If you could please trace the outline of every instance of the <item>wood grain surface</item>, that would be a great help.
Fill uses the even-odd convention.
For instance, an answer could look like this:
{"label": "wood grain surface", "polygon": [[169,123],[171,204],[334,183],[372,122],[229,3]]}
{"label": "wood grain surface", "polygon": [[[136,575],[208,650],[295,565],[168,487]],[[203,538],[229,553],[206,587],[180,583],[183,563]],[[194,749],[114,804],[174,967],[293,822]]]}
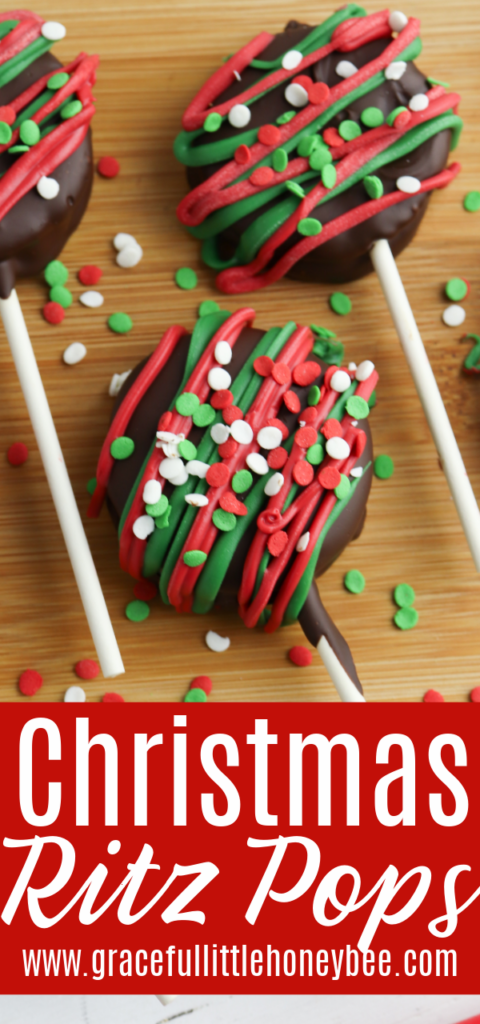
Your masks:
{"label": "wood grain surface", "polygon": [[[151,351],[163,331],[174,321],[192,327],[200,301],[216,297],[212,272],[200,265],[198,246],[177,223],[174,209],[184,193],[184,174],[171,153],[185,105],[222,59],[264,28],[278,32],[292,15],[315,24],[331,11],[326,3],[244,0],[240,5],[211,0],[161,0],[132,4],[122,0],[60,0],[40,12],[67,25],[67,38],[54,47],[60,59],[70,60],[79,50],[101,54],[94,124],[95,156],[114,155],[121,161],[121,175],[109,182],[96,175],[91,203],[81,225],[63,252],[75,301],[61,326],[49,327],[40,314],[48,293],[41,279],[22,281],[18,290],[82,515],[87,507],[86,481],[92,476],[111,410],[107,389],[112,373],[130,368]],[[378,403],[372,418],[376,452],[392,455],[396,469],[391,481],[374,480],[365,530],[321,580],[322,599],[350,643],[368,701],[419,701],[428,687],[439,689],[447,700],[465,700],[480,680],[480,585],[442,471],[374,274],[346,287],[354,308],[347,318],[336,317],[327,305],[331,288],[283,281],[254,297],[258,326],[265,328],[288,321],[323,323],[341,336],[349,360],[373,359],[380,372]],[[417,237],[398,262],[476,493],[480,500],[480,380],[465,377],[459,370],[469,345],[460,341],[463,331],[480,331],[479,214],[466,214],[461,203],[465,192],[480,187],[478,98],[480,90],[480,8],[477,0],[419,2],[410,12],[421,18],[424,49],[419,65],[427,73],[451,83],[461,94],[465,127],[457,154],[464,171],[448,190],[435,194]],[[18,700],[17,676],[28,666],[41,672],[45,684],[35,699],[58,700],[76,679],[72,668],[78,659],[95,655],[6,343],[0,336],[0,450],[21,439],[29,445],[31,457],[23,467],[14,470],[0,454],[0,699]],[[116,689],[128,700],[180,700],[195,674],[211,674],[214,685],[211,700],[337,700],[317,655],[309,669],[295,669],[286,658],[289,647],[303,641],[299,626],[271,635],[246,630],[233,614],[183,617],[155,602],[147,622],[132,625],[123,614],[134,584],[119,568],[116,535],[105,510],[98,521],[87,521],[86,528],[126,666],[126,675],[108,684],[100,677],[85,685],[88,700],[98,700],[106,690]],[[471,281],[464,327],[450,330],[441,321],[444,282],[456,275]],[[404,634],[393,626],[392,587],[406,581],[415,588],[420,619],[417,628]],[[80,306],[77,271],[86,262],[102,266],[105,304],[99,311]],[[111,239],[120,230],[133,233],[144,248],[144,260],[131,271],[116,267]],[[121,310],[130,313],[135,328],[120,338],[105,326],[109,313]],[[343,586],[343,576],[349,568],[361,569],[368,583],[362,596],[348,595]],[[175,269],[187,265],[198,271],[198,289],[183,293],[174,284]],[[232,638],[228,653],[215,655],[204,646],[205,632],[212,628]],[[73,339],[84,342],[89,353],[83,362],[70,368],[62,362],[62,352]],[[234,311],[252,298],[223,302]]]}

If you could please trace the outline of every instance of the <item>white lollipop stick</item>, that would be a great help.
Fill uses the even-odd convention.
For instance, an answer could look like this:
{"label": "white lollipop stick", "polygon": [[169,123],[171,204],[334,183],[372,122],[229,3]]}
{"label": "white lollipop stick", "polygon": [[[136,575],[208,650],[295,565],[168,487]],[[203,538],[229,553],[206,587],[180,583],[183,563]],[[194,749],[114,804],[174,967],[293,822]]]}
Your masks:
{"label": "white lollipop stick", "polygon": [[158,995],[157,998],[161,1003],[162,1005],[166,1006],[178,997],[179,996],[173,995]]}
{"label": "white lollipop stick", "polygon": [[379,240],[374,244],[370,254],[414,381],[466,537],[477,571],[480,571],[480,512],[436,381],[389,244],[386,240]]}
{"label": "white lollipop stick", "polygon": [[339,660],[325,636],[322,636],[317,645],[317,650],[330,677],[340,697],[343,702],[365,702],[365,698],[359,691],[349,676]]}
{"label": "white lollipop stick", "polygon": [[105,678],[114,677],[124,672],[124,667],[96,570],[77,506],[43,385],[16,292],[14,289],[8,299],[0,299],[0,312],[37,442],[86,615],[103,674]]}

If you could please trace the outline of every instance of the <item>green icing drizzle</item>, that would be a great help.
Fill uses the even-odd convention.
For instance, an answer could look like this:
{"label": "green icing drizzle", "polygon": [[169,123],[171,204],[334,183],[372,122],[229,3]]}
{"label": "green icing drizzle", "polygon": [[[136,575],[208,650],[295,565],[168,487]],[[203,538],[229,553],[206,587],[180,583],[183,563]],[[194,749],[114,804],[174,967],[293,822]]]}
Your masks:
{"label": "green icing drizzle", "polygon": [[[305,56],[326,45],[330,40],[335,29],[346,20],[355,17],[366,17],[366,11],[360,6],[353,4],[349,4],[329,17],[320,25],[315,27],[310,34],[294,47]],[[283,54],[273,61],[267,61],[255,58],[251,61],[250,66],[258,69],[272,71],[278,69],[282,66]]]}
{"label": "green icing drizzle", "polygon": [[11,81],[18,76],[36,60],[51,49],[53,42],[42,37],[40,37],[27,46],[24,50],[3,64],[0,69],[0,88],[2,88]]}

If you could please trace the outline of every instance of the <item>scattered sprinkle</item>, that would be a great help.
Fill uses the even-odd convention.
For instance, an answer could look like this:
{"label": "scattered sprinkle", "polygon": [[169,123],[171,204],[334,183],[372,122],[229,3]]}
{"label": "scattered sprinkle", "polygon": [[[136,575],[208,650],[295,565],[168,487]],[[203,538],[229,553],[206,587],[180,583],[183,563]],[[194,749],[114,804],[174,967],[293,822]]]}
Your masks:
{"label": "scattered sprinkle", "polygon": [[302,486],[307,486],[312,482],[314,475],[314,469],[310,462],[306,460],[307,461],[301,461],[296,463],[293,469],[293,478],[298,485]]}
{"label": "scattered sprinkle", "polygon": [[190,441],[188,439],[184,439],[178,443],[178,451],[180,456],[184,459],[188,461],[195,459],[197,454],[197,449],[195,445]]}
{"label": "scattered sprinkle", "polygon": [[323,447],[320,443],[316,443],[307,450],[306,455],[306,460],[312,465],[319,465],[323,460],[324,456],[324,452]]}
{"label": "scattered sprinkle", "polygon": [[393,620],[396,626],[400,629],[404,631],[412,629],[417,625],[419,616],[415,608],[411,607],[402,607],[395,613]]}
{"label": "scattered sprinkle", "polygon": [[27,669],[21,673],[18,681],[18,685],[21,693],[25,696],[33,696],[41,687],[43,683],[43,679],[41,675],[38,671],[31,669]]}
{"label": "scattered sprinkle", "polygon": [[290,122],[295,116],[295,111],[287,111],[279,116],[276,120],[276,125],[282,125]]}
{"label": "scattered sprinkle", "polygon": [[74,669],[76,676],[83,680],[90,680],[96,678],[100,671],[100,668],[96,661],[89,659],[82,659],[75,664]]}
{"label": "scattered sprinkle", "polygon": [[41,134],[39,126],[34,121],[26,119],[19,127],[19,135],[22,142],[29,146],[35,145],[40,139]]}
{"label": "scattered sprinkle", "polygon": [[175,404],[176,410],[181,416],[186,417],[191,416],[196,409],[200,406],[200,401],[197,395],[192,392],[183,392],[177,399]]}
{"label": "scattered sprinkle", "polygon": [[312,651],[301,645],[297,645],[288,650],[288,657],[293,664],[298,667],[305,667],[311,664],[313,656]]}
{"label": "scattered sprinkle", "polygon": [[52,41],[59,41],[66,36],[66,29],[64,25],[58,22],[48,21],[41,26],[41,33],[45,39]]}
{"label": "scattered sprinkle", "polygon": [[118,253],[116,257],[116,264],[124,269],[130,269],[137,265],[143,257],[143,250],[139,244],[135,242],[134,244],[129,244],[123,247]]}
{"label": "scattered sprinkle", "polygon": [[301,63],[303,59],[303,55],[300,51],[296,50],[291,50],[286,52],[283,56],[282,61],[282,67],[287,70],[293,70]]}
{"label": "scattered sprinkle", "polygon": [[113,157],[106,156],[101,158],[100,158],[97,164],[97,171],[102,177],[109,178],[114,178],[120,173],[120,165],[117,159]]}
{"label": "scattered sprinkle", "polygon": [[349,457],[350,451],[350,447],[346,441],[341,437],[335,436],[327,440],[326,447],[327,454],[333,459],[338,460],[343,460]]}
{"label": "scattered sprinkle", "polygon": [[351,485],[348,477],[344,474],[340,474],[341,478],[340,482],[334,490],[336,497],[341,501],[349,495],[351,489]]}
{"label": "scattered sprinkle", "polygon": [[322,486],[329,490],[334,490],[341,483],[341,475],[337,468],[333,466],[327,466],[321,470],[318,476],[318,480]]}
{"label": "scattered sprinkle", "polygon": [[445,287],[445,292],[446,296],[450,301],[455,303],[463,300],[467,296],[469,289],[468,283],[463,278],[452,278],[447,283]]}
{"label": "scattered sprinkle", "polygon": [[221,127],[222,121],[222,116],[217,112],[210,112],[206,117],[203,123],[203,127],[205,131],[210,132],[215,132]]}
{"label": "scattered sprinkle", "polygon": [[207,696],[211,693],[212,687],[212,681],[210,677],[203,675],[194,678],[190,684],[189,689],[202,689]]}
{"label": "scattered sprinkle", "polygon": [[64,702],[86,702],[86,694],[84,690],[80,686],[74,685],[67,689],[64,695]]}
{"label": "scattered sprinkle", "polygon": [[399,32],[403,30],[408,24],[408,20],[407,16],[400,11],[393,11],[389,16],[389,27],[394,31]]}
{"label": "scattered sprinkle", "polygon": [[130,369],[120,374],[114,373],[110,382],[108,390],[109,397],[117,397],[125,381],[128,377],[132,371]]}
{"label": "scattered sprinkle", "polygon": [[364,360],[356,367],[355,377],[357,381],[361,382],[369,379],[375,368],[375,364],[370,360]]}
{"label": "scattered sprinkle", "polygon": [[253,483],[253,478],[251,473],[247,470],[243,469],[235,473],[232,479],[232,488],[235,493],[243,493],[251,487]]}
{"label": "scattered sprinkle", "polygon": [[55,179],[44,176],[39,179],[36,187],[39,195],[44,199],[48,201],[55,199],[58,195],[60,190],[60,185]]}
{"label": "scattered sprinkle", "polygon": [[10,141],[12,137],[12,131],[10,127],[6,122],[0,121],[0,145],[7,145]]}
{"label": "scattered sprinkle", "polygon": [[109,692],[104,694],[102,698],[102,702],[107,703],[124,703],[125,701],[124,697],[119,694],[115,692]]}
{"label": "scattered sprinkle", "polygon": [[344,577],[344,586],[351,594],[361,594],[365,588],[365,579],[362,573],[358,570],[353,569],[347,572]]}
{"label": "scattered sprinkle", "polygon": [[361,135],[361,128],[359,124],[353,120],[345,119],[339,126],[338,130],[341,137],[344,141],[351,141]]}
{"label": "scattered sprinkle", "polygon": [[44,277],[47,284],[52,288],[58,285],[64,285],[69,277],[69,272],[66,266],[59,260],[52,260],[46,265],[44,272]]}
{"label": "scattered sprinkle", "polygon": [[63,351],[63,361],[68,365],[75,365],[84,359],[87,353],[87,350],[84,344],[80,342],[74,342]]}
{"label": "scattered sprinkle", "polygon": [[470,699],[471,701],[476,703],[480,703],[480,686],[476,686],[470,693]]}
{"label": "scattered sprinkle", "polygon": [[79,300],[85,307],[92,308],[98,308],[103,305],[104,301],[104,297],[99,291],[93,290],[89,290],[80,294]]}
{"label": "scattered sprinkle", "polygon": [[60,324],[63,320],[65,316],[65,311],[59,303],[49,301],[43,308],[43,315],[46,321],[51,324],[54,325]]}
{"label": "scattered sprinkle", "polygon": [[309,103],[309,97],[305,88],[299,83],[292,82],[286,87],[284,94],[286,101],[296,108],[301,108],[305,106]]}
{"label": "scattered sprinkle", "polygon": [[[239,444],[246,445],[250,444],[253,439],[253,430],[250,424],[244,420],[237,417],[232,423],[231,428],[231,437]],[[230,408],[224,411],[224,416],[227,411],[236,407],[228,407]]]}
{"label": "scattered sprinkle", "polygon": [[5,105],[0,107],[0,121],[5,123],[9,126],[13,125],[16,119],[16,112],[13,106]]}
{"label": "scattered sprinkle", "polygon": [[392,458],[387,455],[378,455],[374,461],[374,472],[376,477],[380,479],[388,479],[393,475],[394,469],[394,463]]}
{"label": "scattered sprinkle", "polygon": [[262,188],[268,185],[273,180],[274,176],[273,168],[267,166],[259,167],[253,170],[249,178],[250,183],[258,187]]}
{"label": "scattered sprinkle", "polygon": [[368,417],[370,410],[367,401],[360,396],[356,395],[352,395],[346,402],[346,412],[355,419],[360,420]]}
{"label": "scattered sprinkle", "polygon": [[73,301],[73,296],[70,290],[59,284],[50,289],[50,301],[60,304],[63,309],[68,309],[71,305]]}
{"label": "scattered sprinkle", "polygon": [[218,653],[224,653],[229,647],[231,642],[229,637],[223,637],[211,630],[206,633],[205,640],[207,646],[211,650]]}
{"label": "scattered sprinkle", "polygon": [[321,233],[322,229],[322,225],[317,219],[309,217],[303,219],[298,222],[297,229],[300,234],[307,237],[315,236]]}
{"label": "scattered sprinkle", "polygon": [[439,702],[443,702],[446,700],[441,693],[433,689],[430,689],[424,694],[423,701],[429,703]]}
{"label": "scattered sprinkle", "polygon": [[[102,269],[95,265],[84,265],[78,272],[78,278],[81,284],[87,287],[98,284],[103,274]],[[54,282],[57,283],[65,283],[63,282]]]}
{"label": "scattered sprinkle", "polygon": [[284,530],[279,530],[269,536],[267,543],[268,550],[273,557],[279,557],[282,553],[288,544],[288,534]]}
{"label": "scattered sprinkle", "polygon": [[227,492],[221,496],[219,504],[221,508],[226,512],[241,516],[246,515],[248,511],[246,506],[231,492]]}
{"label": "scattered sprinkle", "polygon": [[283,437],[281,430],[276,427],[268,426],[260,429],[257,434],[257,441],[260,447],[266,450],[271,450],[276,448],[281,444]]}
{"label": "scattered sprinkle", "polygon": [[128,603],[125,609],[125,614],[128,619],[133,622],[141,622],[148,618],[150,611],[149,605],[146,601],[137,599]]}
{"label": "scattered sprinkle", "polygon": [[361,121],[367,128],[373,128],[381,126],[384,122],[384,116],[379,107],[372,106],[364,109],[360,116]]}
{"label": "scattered sprinkle", "polygon": [[217,391],[229,389],[232,379],[230,374],[226,370],[219,366],[214,366],[209,372],[207,378],[210,389]]}
{"label": "scattered sprinkle", "polygon": [[185,564],[189,567],[194,568],[199,566],[203,564],[207,559],[207,554],[200,550],[191,550],[185,552],[183,556],[183,560]]}
{"label": "scattered sprinkle", "polygon": [[251,121],[251,111],[249,107],[244,104],[235,104],[230,110],[228,114],[228,120],[232,127],[239,129],[244,128]]}
{"label": "scattered sprinkle", "polygon": [[382,197],[384,192],[383,184],[380,178],[375,175],[367,175],[363,180],[364,187],[369,197],[374,200]]}
{"label": "scattered sprinkle", "polygon": [[410,110],[414,112],[421,112],[427,109],[429,105],[429,100],[427,94],[418,93],[413,96],[409,101],[408,105]]}
{"label": "scattered sprinkle", "polygon": [[235,151],[234,156],[235,161],[240,165],[244,165],[250,162],[251,156],[250,149],[245,144],[241,144]]}
{"label": "scattered sprinkle", "polygon": [[220,340],[215,346],[214,357],[217,362],[222,366],[227,365],[231,362],[233,354],[232,349],[228,342]]}
{"label": "scattered sprinkle", "polygon": [[308,531],[300,537],[297,543],[296,548],[296,552],[300,553],[306,550],[308,546],[310,539],[310,532]]}
{"label": "scattered sprinkle", "polygon": [[415,598],[415,591],[410,585],[403,583],[396,586],[393,593],[393,597],[395,602],[399,608],[407,608],[413,605]]}
{"label": "scattered sprinkle", "polygon": [[413,176],[405,175],[400,177],[396,181],[396,185],[398,190],[406,194],[416,194],[421,188],[421,181]]}
{"label": "scattered sprinkle", "polygon": [[182,267],[175,273],[175,282],[177,286],[184,290],[192,290],[197,286],[198,280],[196,272],[192,269],[187,267]]}
{"label": "scattered sprinkle", "polygon": [[351,301],[347,295],[340,292],[336,292],[331,295],[329,300],[331,309],[339,315],[343,316],[349,314],[351,311],[352,306]]}
{"label": "scattered sprinkle", "polygon": [[[280,129],[276,125],[270,124],[266,124],[261,126],[258,132],[258,141],[267,146],[278,146],[282,134]],[[274,165],[275,170],[277,169]]]}
{"label": "scattered sprinkle", "polygon": [[216,301],[212,300],[204,300],[199,306],[198,311],[198,315],[200,318],[217,312],[220,310],[220,307]]}
{"label": "scattered sprinkle", "polygon": [[16,467],[22,465],[27,461],[29,454],[28,447],[22,442],[15,442],[7,449],[7,459],[11,466]]}
{"label": "scattered sprinkle", "polygon": [[284,484],[284,477],[282,473],[276,471],[269,479],[266,484],[264,488],[264,493],[269,497],[277,495],[281,490]]}
{"label": "scattered sprinkle", "polygon": [[264,475],[269,471],[269,466],[266,459],[259,453],[252,452],[247,456],[246,461],[249,468],[257,475]]}
{"label": "scattered sprinkle", "polygon": [[73,100],[64,106],[60,108],[60,117],[64,120],[68,120],[74,117],[82,111],[83,105],[81,101],[77,99],[78,100]]}
{"label": "scattered sprinkle", "polygon": [[305,192],[301,185],[294,181],[287,181],[285,184],[287,189],[293,194],[302,199],[305,197]]}
{"label": "scattered sprinkle", "polygon": [[122,436],[115,439],[110,446],[110,453],[115,460],[123,460],[131,456],[131,455],[135,449],[135,442],[130,437]]}
{"label": "scattered sprinkle", "polygon": [[357,68],[351,61],[347,60],[342,60],[335,66],[335,71],[338,76],[345,79],[350,77],[357,73]]}
{"label": "scattered sprinkle", "polygon": [[157,585],[152,580],[142,579],[135,583],[134,589],[133,591],[136,598],[141,601],[146,602],[153,600],[157,596],[158,590]]}
{"label": "scattered sprinkle", "polygon": [[193,687],[188,690],[184,698],[184,702],[207,702],[207,695],[203,688],[199,688]]}
{"label": "scattered sprinkle", "polygon": [[397,81],[401,79],[405,72],[408,64],[404,61],[394,61],[387,66],[384,73],[387,80]]}
{"label": "scattered sprinkle", "polygon": [[154,532],[155,528],[155,521],[152,516],[145,514],[138,517],[134,522],[132,527],[132,531],[135,537],[136,537],[140,540],[146,540],[148,536]]}
{"label": "scattered sprinkle", "polygon": [[454,304],[447,307],[443,312],[442,319],[445,324],[450,327],[458,327],[463,323],[466,317],[465,309],[461,306]]}
{"label": "scattered sprinkle", "polygon": [[465,197],[463,202],[464,208],[467,212],[477,212],[480,208],[480,191],[473,190],[467,193]]}
{"label": "scattered sprinkle", "polygon": [[60,72],[55,74],[48,80],[47,84],[47,88],[53,91],[56,91],[63,87],[69,81],[70,77],[69,73],[64,72]]}
{"label": "scattered sprinkle", "polygon": [[133,322],[129,315],[121,312],[118,312],[113,314],[108,318],[107,323],[110,329],[114,332],[120,334],[128,333],[133,328]]}
{"label": "scattered sprinkle", "polygon": [[330,380],[330,385],[332,389],[338,393],[344,393],[351,385],[351,379],[349,374],[347,371],[339,369],[334,372]]}
{"label": "scattered sprinkle", "polygon": [[204,428],[210,425],[215,418],[215,411],[211,405],[207,403],[202,403],[193,411],[193,422],[195,426]]}
{"label": "scattered sprinkle", "polygon": [[212,520],[215,527],[223,532],[230,532],[235,528],[237,521],[235,513],[226,511],[222,508],[217,508],[212,515]]}

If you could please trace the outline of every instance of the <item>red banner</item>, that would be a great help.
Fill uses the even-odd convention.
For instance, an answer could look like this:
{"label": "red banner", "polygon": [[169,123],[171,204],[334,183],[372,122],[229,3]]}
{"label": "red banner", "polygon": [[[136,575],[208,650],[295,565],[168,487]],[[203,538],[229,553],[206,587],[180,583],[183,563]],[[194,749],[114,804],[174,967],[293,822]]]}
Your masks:
{"label": "red banner", "polygon": [[318,993],[473,993],[478,989],[476,942],[480,888],[478,843],[480,756],[476,707],[471,705],[161,704],[2,706],[0,891],[1,993],[147,992]]}

